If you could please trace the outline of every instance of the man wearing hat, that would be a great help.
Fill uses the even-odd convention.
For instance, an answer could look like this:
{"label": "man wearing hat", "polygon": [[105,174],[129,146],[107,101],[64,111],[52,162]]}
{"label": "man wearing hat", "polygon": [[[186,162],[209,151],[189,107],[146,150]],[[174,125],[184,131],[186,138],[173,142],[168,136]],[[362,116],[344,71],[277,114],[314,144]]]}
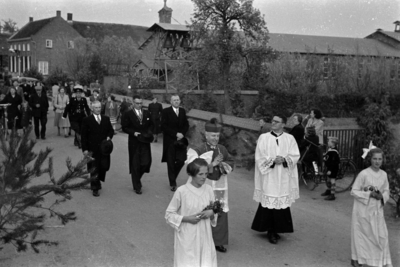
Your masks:
{"label": "man wearing hat", "polygon": [[74,88],[75,97],[72,98],[69,103],[66,107],[63,114],[64,120],[68,115],[69,117],[72,130],[74,130],[75,134],[74,144],[81,148],[81,130],[82,122],[84,118],[91,114],[90,110],[87,103],[86,99],[82,97],[83,89],[81,85],[76,85]]}
{"label": "man wearing hat", "polygon": [[[47,96],[45,92],[43,92],[43,88],[39,82],[37,86],[36,84],[35,90],[30,97],[29,102],[29,104],[32,110],[32,114],[34,121],[34,129],[36,137],[36,139],[42,138],[43,140],[47,138],[45,137],[46,133],[47,115],[47,114],[49,106],[49,102]],[[39,123],[40,121],[40,125],[41,129],[39,129]]]}
{"label": "man wearing hat", "polygon": [[[167,166],[169,169],[171,165],[168,165],[168,161],[171,162],[175,162],[175,159],[168,159],[169,156],[168,151],[172,144],[173,145],[175,141],[182,139],[186,134],[189,128],[189,125],[185,110],[179,106],[181,102],[178,94],[172,95],[170,101],[172,106],[164,109],[163,108],[161,119],[161,127],[163,131],[163,149],[162,162],[167,162]],[[175,168],[173,172],[170,170],[167,172],[172,175],[168,175],[170,186],[171,191],[176,191],[177,187],[176,178],[181,170],[179,168]]]}
{"label": "man wearing hat", "polygon": [[272,131],[261,135],[258,140],[255,153],[255,187],[253,199],[260,204],[252,224],[251,229],[260,232],[268,231],[267,237],[272,244],[276,244],[280,238],[279,233],[293,233],[293,226],[290,208],[291,206],[299,196],[297,162],[301,156],[295,139],[292,135],[283,132],[287,119],[284,115],[277,115],[272,118],[271,127]]}
{"label": "man wearing hat", "polygon": [[143,100],[140,96],[136,95],[133,98],[133,105],[134,109],[130,109],[122,115],[121,123],[122,129],[125,133],[129,134],[128,141],[129,165],[129,169],[134,190],[136,194],[142,194],[142,186],[141,179],[144,173],[149,173],[152,161],[151,150],[150,144],[153,140],[153,135],[151,131],[153,124],[150,118],[150,115],[148,111],[142,109]]}
{"label": "man wearing hat", "polygon": [[212,161],[208,167],[208,173],[206,183],[210,185],[213,188],[216,200],[223,202],[223,212],[218,217],[217,223],[216,227],[212,227],[213,240],[217,251],[226,252],[227,250],[224,246],[228,244],[228,213],[229,209],[228,202],[228,175],[233,169],[233,165],[234,163],[229,154],[225,146],[219,144],[220,132],[222,128],[217,119],[213,118],[205,124],[205,132],[206,142],[194,148],[195,151],[200,155],[213,150]]}
{"label": "man wearing hat", "polygon": [[110,156],[113,146],[111,140],[114,134],[114,131],[109,117],[100,114],[101,110],[101,104],[98,100],[92,103],[92,108],[93,114],[87,117],[82,120],[82,128],[81,132],[82,150],[85,157],[91,152],[94,160],[87,165],[88,170],[91,170],[91,177],[98,175],[91,183],[91,188],[93,192],[93,196],[98,197],[99,195],[99,191],[102,187],[100,183],[105,181],[106,173],[109,169],[110,165]]}

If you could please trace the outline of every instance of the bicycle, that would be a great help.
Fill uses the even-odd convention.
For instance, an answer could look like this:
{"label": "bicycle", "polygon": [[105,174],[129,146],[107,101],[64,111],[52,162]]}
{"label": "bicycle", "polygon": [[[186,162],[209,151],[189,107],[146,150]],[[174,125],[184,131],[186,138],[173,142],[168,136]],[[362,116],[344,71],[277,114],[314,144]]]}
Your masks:
{"label": "bicycle", "polygon": [[[340,193],[349,190],[352,186],[357,176],[358,172],[355,164],[353,160],[348,158],[340,158],[340,163],[338,173],[336,179],[336,193]],[[330,182],[330,179],[327,174],[327,170],[323,164],[322,170],[324,171],[316,173],[316,172],[312,163],[304,163],[302,160],[307,152],[308,152],[309,146],[308,146],[306,151],[300,160],[303,168],[303,173],[300,175],[304,183],[310,190],[314,190],[319,184],[324,183],[328,186]]]}

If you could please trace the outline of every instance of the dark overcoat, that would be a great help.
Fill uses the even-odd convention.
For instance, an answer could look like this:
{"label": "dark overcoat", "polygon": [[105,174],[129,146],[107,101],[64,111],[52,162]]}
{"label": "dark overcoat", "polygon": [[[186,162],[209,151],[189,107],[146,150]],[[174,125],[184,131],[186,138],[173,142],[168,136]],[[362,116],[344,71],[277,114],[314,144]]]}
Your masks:
{"label": "dark overcoat", "polygon": [[143,133],[147,133],[151,132],[153,125],[152,121],[151,121],[149,112],[146,110],[142,110],[142,119],[139,118],[136,113],[132,108],[122,114],[121,122],[122,130],[129,135],[128,140],[129,166],[129,170],[131,174],[134,167],[142,168],[144,172],[149,173],[152,161],[150,143],[146,143],[140,142],[134,134],[136,132]]}
{"label": "dark overcoat", "polygon": [[148,111],[150,112],[151,119],[153,122],[153,133],[155,134],[159,134],[161,129],[161,117],[163,108],[161,103],[150,103],[148,107]]}
{"label": "dark overcoat", "polygon": [[[47,114],[49,107],[49,101],[45,91],[42,90],[40,98],[36,91],[32,92],[32,93],[29,100],[29,104],[32,110],[32,116],[35,117],[40,117],[47,116]],[[40,104],[40,107],[36,107],[37,104]]]}
{"label": "dark overcoat", "polygon": [[[82,124],[81,134],[81,138],[82,152],[87,151],[92,152],[92,156],[94,159],[94,163],[92,166],[100,169],[102,166],[101,161],[107,158],[108,161],[110,161],[110,155],[102,155],[100,148],[102,141],[107,139],[108,136],[111,140],[114,135],[114,131],[111,123],[109,117],[101,115],[101,121],[99,125],[95,118],[93,114],[83,119]],[[108,169],[104,169],[103,171],[108,171]]]}
{"label": "dark overcoat", "polygon": [[299,125],[294,126],[289,133],[290,134],[294,137],[298,146],[299,147],[300,147],[301,143],[304,138],[305,132],[304,128],[302,124],[297,124]]}
{"label": "dark overcoat", "polygon": [[183,108],[179,108],[179,118],[176,114],[172,106],[167,108],[163,109],[161,121],[161,125],[163,132],[163,149],[162,162],[167,162],[168,153],[168,149],[177,139],[176,135],[178,132],[186,135],[189,128],[189,125],[185,110]]}

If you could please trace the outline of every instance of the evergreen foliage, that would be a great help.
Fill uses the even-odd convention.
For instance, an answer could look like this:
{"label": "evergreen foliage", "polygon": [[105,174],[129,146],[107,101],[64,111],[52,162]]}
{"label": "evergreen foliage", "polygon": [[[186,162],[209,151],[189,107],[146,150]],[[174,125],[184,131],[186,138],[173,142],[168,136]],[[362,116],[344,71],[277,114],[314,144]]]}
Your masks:
{"label": "evergreen foliage", "polygon": [[[0,164],[0,242],[4,245],[11,244],[15,246],[18,251],[26,251],[29,245],[37,254],[39,245],[56,245],[57,241],[51,241],[37,238],[38,233],[44,230],[46,221],[51,217],[58,218],[63,225],[71,221],[76,220],[76,216],[74,212],[60,212],[55,209],[56,206],[66,201],[71,199],[71,190],[80,190],[90,182],[90,178],[85,177],[89,174],[86,170],[86,165],[91,159],[89,156],[81,160],[74,166],[70,158],[67,158],[66,163],[68,171],[58,179],[54,178],[53,162],[53,158],[49,156],[52,150],[49,148],[42,150],[38,153],[34,152],[35,141],[28,138],[32,128],[29,128],[21,137],[14,130],[7,142],[4,136],[4,133],[0,132],[1,152],[0,157],[2,160]],[[56,198],[49,206],[45,204],[46,196],[51,193],[55,194]],[[43,175],[49,175],[49,182],[42,182]],[[47,166],[43,166],[47,161]],[[0,249],[4,248],[0,245]]]}

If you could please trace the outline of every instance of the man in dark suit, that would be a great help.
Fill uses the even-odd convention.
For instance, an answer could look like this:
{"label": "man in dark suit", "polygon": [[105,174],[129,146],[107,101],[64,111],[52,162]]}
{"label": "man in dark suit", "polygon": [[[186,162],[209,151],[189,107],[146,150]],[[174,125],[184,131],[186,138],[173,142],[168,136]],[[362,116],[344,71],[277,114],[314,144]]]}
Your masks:
{"label": "man in dark suit", "polygon": [[165,108],[162,113],[162,121],[161,125],[163,132],[163,149],[162,162],[167,162],[168,171],[168,175],[170,186],[171,191],[176,191],[177,186],[176,179],[183,165],[179,169],[169,163],[175,162],[175,160],[168,159],[169,155],[168,151],[174,144],[174,142],[183,138],[189,129],[189,125],[185,110],[180,107],[180,99],[179,95],[171,95],[171,107]]}
{"label": "man in dark suit", "polygon": [[[32,115],[34,119],[34,129],[36,137],[36,139],[39,139],[39,133],[42,140],[46,139],[45,137],[46,133],[47,115],[49,104],[47,96],[42,87],[39,83],[35,88],[35,92],[32,93],[29,100],[29,104],[32,110]],[[39,131],[39,123],[40,121],[41,128]]]}
{"label": "man in dark suit", "polygon": [[102,155],[101,147],[103,140],[111,140],[114,134],[114,131],[111,123],[109,117],[100,114],[101,110],[101,104],[98,100],[92,103],[92,108],[93,114],[89,116],[84,118],[82,122],[81,135],[81,139],[82,149],[84,156],[87,156],[90,151],[94,160],[88,163],[87,170],[94,170],[91,172],[91,176],[97,175],[97,178],[91,182],[91,188],[93,192],[93,196],[98,197],[99,195],[99,191],[101,188],[101,182],[99,181],[105,182],[106,172],[108,171],[109,165],[107,167],[103,166],[102,161],[102,157],[111,157],[108,155]]}
{"label": "man in dark suit", "polygon": [[122,115],[121,123],[123,131],[129,134],[128,142],[129,162],[129,167],[134,191],[138,194],[142,194],[142,186],[141,179],[144,173],[149,173],[152,161],[150,144],[153,140],[153,135],[151,131],[153,124],[150,118],[150,115],[148,111],[142,109],[143,102],[141,97],[136,94],[133,98],[133,109],[130,109]]}
{"label": "man in dark suit", "polygon": [[149,104],[148,109],[150,113],[151,117],[151,119],[153,122],[154,127],[153,128],[154,140],[155,138],[154,142],[157,142],[158,138],[158,134],[160,133],[161,119],[162,110],[163,110],[162,104],[158,103],[157,101],[158,101],[157,97],[154,97],[152,101],[153,102]]}

